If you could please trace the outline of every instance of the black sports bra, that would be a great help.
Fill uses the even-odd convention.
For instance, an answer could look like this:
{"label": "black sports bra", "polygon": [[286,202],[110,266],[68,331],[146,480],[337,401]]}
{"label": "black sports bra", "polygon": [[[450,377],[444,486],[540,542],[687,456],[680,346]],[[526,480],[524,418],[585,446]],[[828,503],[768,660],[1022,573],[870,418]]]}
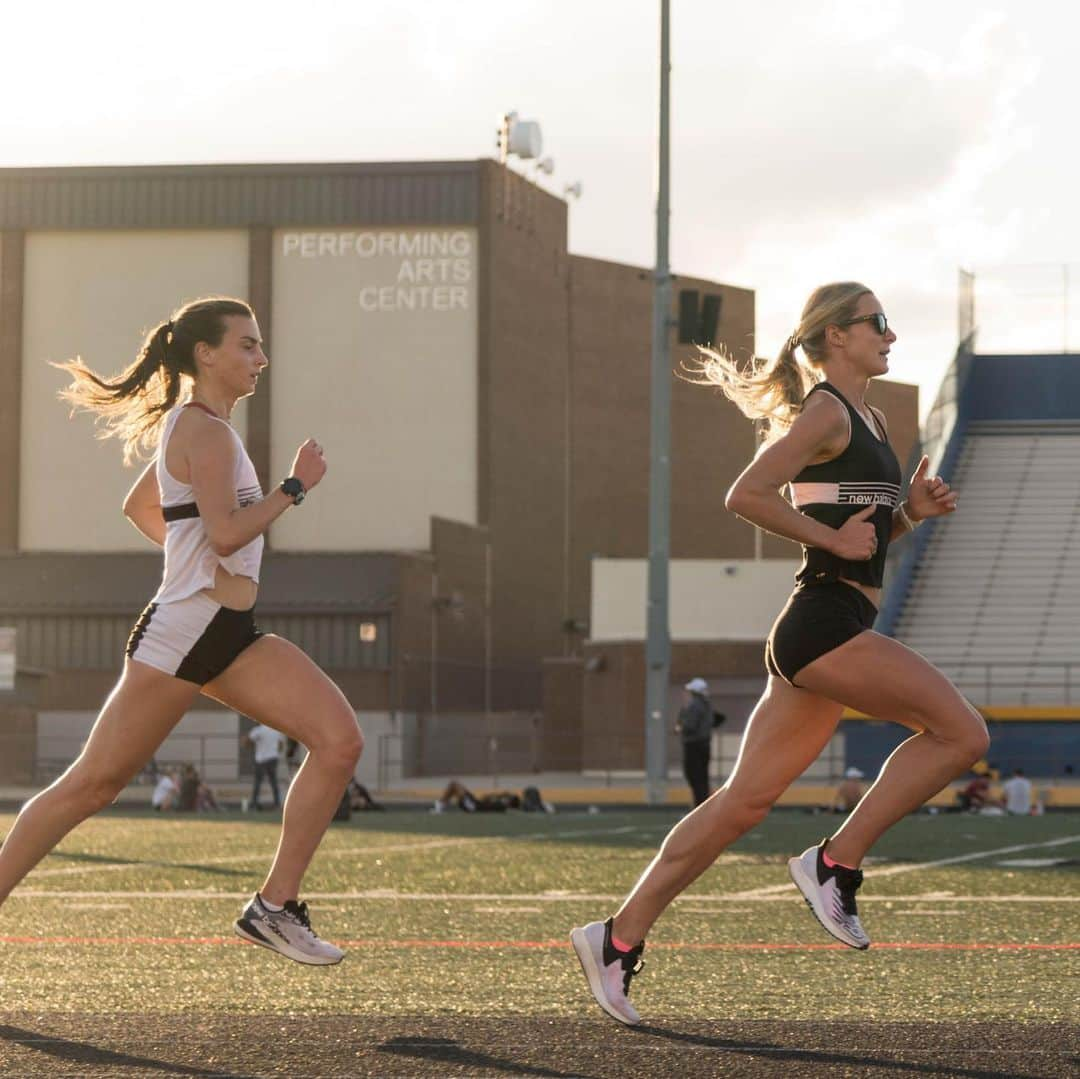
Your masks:
{"label": "black sports bra", "polygon": [[849,412],[850,438],[845,450],[833,460],[807,466],[790,482],[792,504],[802,513],[836,530],[851,516],[869,505],[876,505],[876,510],[869,520],[876,528],[878,546],[872,558],[864,561],[847,561],[823,549],[803,545],[803,562],[796,576],[799,585],[844,578],[874,587],[881,587],[887,550],[892,530],[892,514],[898,503],[902,476],[898,461],[884,433],[877,438],[863,418],[836,388],[822,381],[809,392],[827,392],[841,402]]}

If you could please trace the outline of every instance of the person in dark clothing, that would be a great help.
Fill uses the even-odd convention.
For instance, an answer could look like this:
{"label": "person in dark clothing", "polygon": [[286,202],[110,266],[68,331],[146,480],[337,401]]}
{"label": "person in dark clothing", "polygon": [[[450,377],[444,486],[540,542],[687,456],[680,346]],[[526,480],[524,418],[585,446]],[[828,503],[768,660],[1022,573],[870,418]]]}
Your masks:
{"label": "person in dark clothing", "polygon": [[701,678],[694,678],[684,686],[684,705],[680,711],[676,727],[682,739],[684,773],[692,794],[694,808],[709,797],[709,768],[712,732],[714,724],[713,710],[709,699],[707,683]]}

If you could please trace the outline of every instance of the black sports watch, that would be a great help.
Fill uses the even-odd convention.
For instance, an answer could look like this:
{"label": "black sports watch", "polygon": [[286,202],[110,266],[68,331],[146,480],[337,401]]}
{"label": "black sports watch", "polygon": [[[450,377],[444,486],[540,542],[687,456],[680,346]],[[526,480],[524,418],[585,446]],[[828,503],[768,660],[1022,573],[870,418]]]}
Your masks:
{"label": "black sports watch", "polygon": [[306,490],[302,482],[296,476],[290,476],[280,483],[280,490],[285,494],[292,499],[294,505],[299,505],[304,499],[306,495]]}

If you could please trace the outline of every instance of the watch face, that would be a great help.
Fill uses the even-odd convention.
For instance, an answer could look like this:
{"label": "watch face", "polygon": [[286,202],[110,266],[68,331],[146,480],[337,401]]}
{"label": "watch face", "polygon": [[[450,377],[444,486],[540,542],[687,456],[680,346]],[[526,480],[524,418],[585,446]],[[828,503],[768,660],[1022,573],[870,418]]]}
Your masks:
{"label": "watch face", "polygon": [[299,504],[303,500],[305,493],[303,485],[299,479],[295,477],[290,477],[282,482],[281,487],[283,493],[292,498],[295,504]]}

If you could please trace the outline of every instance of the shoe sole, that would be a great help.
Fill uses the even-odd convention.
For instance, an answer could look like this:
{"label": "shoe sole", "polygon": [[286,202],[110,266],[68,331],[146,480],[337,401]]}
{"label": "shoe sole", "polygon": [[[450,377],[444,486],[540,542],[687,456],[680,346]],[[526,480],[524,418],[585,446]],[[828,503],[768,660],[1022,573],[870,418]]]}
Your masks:
{"label": "shoe sole", "polygon": [[871,942],[859,943],[837,931],[822,910],[819,909],[818,890],[807,876],[802,864],[801,858],[795,857],[788,860],[789,875],[800,892],[814,917],[828,934],[848,946],[857,950],[866,950]]}
{"label": "shoe sole", "polygon": [[335,958],[307,956],[299,952],[291,953],[264,937],[253,923],[245,919],[238,919],[234,924],[234,931],[239,937],[248,942],[267,949],[287,959],[306,965],[314,965],[319,966],[339,964],[345,955]]}
{"label": "shoe sole", "polygon": [[594,998],[603,1011],[622,1024],[631,1026],[639,1024],[640,1020],[636,1021],[622,1015],[607,1002],[602,990],[602,980],[583,928],[576,928],[570,932],[570,939]]}

